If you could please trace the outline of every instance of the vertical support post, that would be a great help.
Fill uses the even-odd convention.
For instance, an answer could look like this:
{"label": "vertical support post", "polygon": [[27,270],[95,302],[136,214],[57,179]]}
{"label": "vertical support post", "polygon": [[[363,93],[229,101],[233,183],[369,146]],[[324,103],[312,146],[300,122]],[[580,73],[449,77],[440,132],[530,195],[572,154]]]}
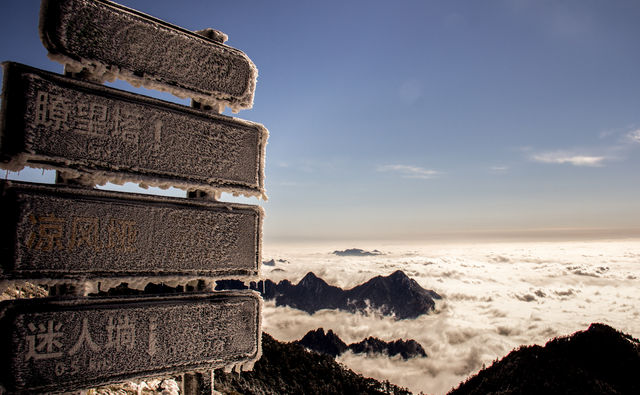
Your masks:
{"label": "vertical support post", "polygon": [[214,373],[212,369],[207,371],[183,373],[183,395],[210,395],[214,394]]}
{"label": "vertical support post", "polygon": [[[185,395],[212,395],[217,393],[214,389],[214,369],[198,372],[187,372],[182,374],[182,393]],[[216,200],[214,196],[203,191],[198,190],[194,191],[190,191],[186,194],[188,199],[201,199]],[[201,292],[206,291],[212,292],[212,290],[207,289],[207,282],[203,279],[199,279],[196,285],[196,289]]]}

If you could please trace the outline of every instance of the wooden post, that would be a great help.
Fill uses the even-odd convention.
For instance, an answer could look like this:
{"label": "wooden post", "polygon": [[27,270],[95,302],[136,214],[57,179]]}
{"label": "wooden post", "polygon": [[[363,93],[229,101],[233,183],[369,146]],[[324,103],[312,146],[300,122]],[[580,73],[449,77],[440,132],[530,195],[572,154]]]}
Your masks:
{"label": "wooden post", "polygon": [[214,388],[214,370],[206,370],[208,371],[196,372],[190,372],[182,374],[182,391],[184,395],[211,395],[215,393]]}

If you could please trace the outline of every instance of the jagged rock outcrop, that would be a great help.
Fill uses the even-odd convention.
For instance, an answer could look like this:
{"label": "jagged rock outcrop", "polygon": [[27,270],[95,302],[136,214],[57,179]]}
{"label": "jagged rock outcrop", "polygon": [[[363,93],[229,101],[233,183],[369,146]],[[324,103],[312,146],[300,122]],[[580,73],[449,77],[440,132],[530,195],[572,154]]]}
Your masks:
{"label": "jagged rock outcrop", "polygon": [[427,357],[427,354],[421,345],[413,339],[407,340],[398,340],[387,342],[374,337],[369,337],[357,343],[353,343],[347,346],[331,329],[325,333],[324,328],[318,328],[317,330],[308,332],[302,339],[295,342],[311,350],[335,357],[349,350],[355,353],[378,354],[393,356],[400,354],[404,360],[416,357]]}
{"label": "jagged rock outcrop", "polygon": [[355,353],[378,354],[385,354],[390,356],[394,356],[400,354],[402,358],[406,360],[415,357],[428,357],[423,347],[416,341],[412,339],[406,340],[400,339],[389,342],[386,342],[374,337],[370,337],[358,343],[349,344],[348,349]]}
{"label": "jagged rock outcrop", "polygon": [[522,347],[513,351],[504,358],[470,378],[450,393],[455,395],[470,394],[634,394],[640,394],[640,381],[637,376],[640,371],[640,342],[632,337],[603,324],[591,324],[588,330],[575,333],[571,336],[559,338],[550,341],[543,347],[535,345]]}
{"label": "jagged rock outcrop", "polygon": [[371,279],[365,283],[348,290],[344,290],[335,286],[331,286],[312,272],[307,273],[304,278],[294,285],[288,280],[284,280],[276,284],[269,280],[251,283],[249,287],[236,280],[222,280],[217,282],[216,290],[227,289],[252,289],[262,293],[264,300],[270,300],[275,298],[276,306],[288,306],[305,311],[310,314],[322,309],[337,309],[352,312],[367,312],[372,309],[388,316],[393,316],[397,319],[410,319],[428,313],[434,309],[435,305],[434,299],[442,299],[436,292],[422,288],[416,281],[410,278],[403,272],[399,270],[385,277],[378,276]]}
{"label": "jagged rock outcrop", "polygon": [[324,328],[318,328],[317,330],[308,332],[303,338],[295,342],[311,350],[335,357],[345,352],[348,348],[346,344],[331,330],[325,333]]}

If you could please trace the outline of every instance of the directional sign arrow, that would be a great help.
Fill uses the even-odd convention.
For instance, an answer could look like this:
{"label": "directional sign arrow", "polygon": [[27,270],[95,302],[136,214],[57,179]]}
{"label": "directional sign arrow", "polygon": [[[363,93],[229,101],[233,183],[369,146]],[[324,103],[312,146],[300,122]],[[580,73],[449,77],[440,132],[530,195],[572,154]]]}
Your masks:
{"label": "directional sign arrow", "polygon": [[4,63],[3,111],[0,127],[0,167],[18,170],[24,165],[76,171],[77,175],[99,184],[109,181],[141,181],[148,185],[175,186],[190,189],[225,191],[253,196],[264,197],[264,156],[268,132],[262,125],[225,116],[206,113],[186,107],[86,82],[76,80],[15,63]]}
{"label": "directional sign arrow", "polygon": [[83,68],[88,69],[97,78],[105,79],[122,78],[134,84],[143,84],[150,88],[168,91],[182,97],[188,97],[212,104],[224,103],[236,111],[252,106],[257,75],[257,69],[244,53],[201,35],[189,31],[112,2],[104,0],[43,0],[40,25],[42,41],[53,59],[79,70]]}
{"label": "directional sign arrow", "polygon": [[0,248],[3,258],[0,264],[0,279],[96,279],[108,277],[153,276],[184,276],[194,278],[205,276],[257,276],[260,262],[262,210],[258,206],[254,206],[112,192],[65,186],[42,185],[2,181],[0,185],[0,203],[2,210],[0,225]]}
{"label": "directional sign arrow", "polygon": [[222,292],[214,294],[187,294],[171,296],[111,298],[93,298],[58,300],[46,299],[25,299],[0,302],[0,383],[8,393],[61,392],[101,385],[133,379],[201,369],[210,369],[254,361],[260,355],[260,297],[252,292]]}

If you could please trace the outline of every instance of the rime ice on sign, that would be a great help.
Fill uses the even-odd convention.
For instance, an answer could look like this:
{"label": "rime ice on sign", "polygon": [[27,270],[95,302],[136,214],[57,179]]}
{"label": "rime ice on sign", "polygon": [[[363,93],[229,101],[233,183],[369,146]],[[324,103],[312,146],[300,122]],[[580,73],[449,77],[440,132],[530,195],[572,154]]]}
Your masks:
{"label": "rime ice on sign", "polygon": [[103,277],[152,276],[258,276],[260,245],[261,209],[254,206],[118,193],[59,186],[39,186],[22,183],[0,182],[2,208],[7,211],[0,227],[3,237],[0,242],[5,255],[0,278],[58,278],[87,279]]}
{"label": "rime ice on sign", "polygon": [[12,392],[22,391],[27,392],[66,391],[98,384],[122,381],[128,378],[150,376],[201,368],[224,367],[257,359],[259,355],[260,299],[256,293],[225,293],[115,299],[71,300],[21,300],[0,303],[0,352],[5,356],[0,374],[3,384]]}
{"label": "rime ice on sign", "polygon": [[89,181],[142,181],[149,185],[168,185],[191,189],[222,191],[265,198],[264,185],[264,153],[268,132],[262,125],[219,115],[210,114],[173,104],[93,84],[75,80],[14,63],[5,63],[3,98],[5,109],[0,127],[0,155],[5,167],[18,170],[25,165],[59,168],[72,168]]}
{"label": "rime ice on sign", "polygon": [[134,84],[142,84],[154,89],[166,90],[181,97],[189,97],[216,107],[221,104],[231,107],[234,112],[252,106],[257,72],[255,66],[243,52],[136,11],[105,0],[43,0],[40,26],[42,41],[54,60],[58,60],[76,70],[87,69],[98,79],[122,78]]}
{"label": "rime ice on sign", "polygon": [[[217,193],[225,191],[265,198],[263,168],[267,131],[262,125],[208,113],[207,105],[219,111],[227,105],[235,112],[252,106],[257,70],[244,53],[222,44],[221,35],[209,30],[193,33],[106,0],[42,0],[40,34],[51,58],[64,63],[67,74],[97,82],[118,78],[192,99],[201,105],[202,111],[108,88],[11,63],[5,64],[0,133],[0,166],[17,170],[25,165],[62,170],[61,179],[76,178],[84,186],[110,181],[129,181]],[[42,185],[0,181],[1,220],[0,225],[0,281],[36,280],[40,283],[101,283],[135,282],[134,287],[154,281],[180,281],[256,277],[259,273],[261,242],[262,208],[255,206],[99,191],[81,187]],[[252,291],[114,298],[46,298],[0,302],[0,393],[63,392],[135,378],[217,368],[251,367],[260,356],[260,295]]]}

